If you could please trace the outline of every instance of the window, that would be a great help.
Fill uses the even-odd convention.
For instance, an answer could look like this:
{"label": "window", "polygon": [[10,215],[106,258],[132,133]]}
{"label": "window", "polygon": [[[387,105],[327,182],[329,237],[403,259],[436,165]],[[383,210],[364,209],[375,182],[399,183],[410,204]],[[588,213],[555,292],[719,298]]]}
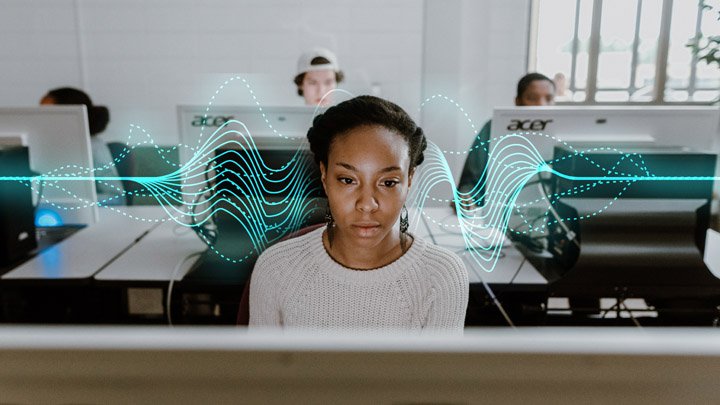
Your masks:
{"label": "window", "polygon": [[592,104],[627,103],[649,103],[654,104],[677,103],[710,103],[720,98],[720,65],[700,61],[688,44],[694,39],[720,35],[720,23],[717,19],[720,8],[720,0],[561,0],[545,1],[533,0],[533,27],[531,31],[529,69],[553,76],[558,84],[558,101]]}

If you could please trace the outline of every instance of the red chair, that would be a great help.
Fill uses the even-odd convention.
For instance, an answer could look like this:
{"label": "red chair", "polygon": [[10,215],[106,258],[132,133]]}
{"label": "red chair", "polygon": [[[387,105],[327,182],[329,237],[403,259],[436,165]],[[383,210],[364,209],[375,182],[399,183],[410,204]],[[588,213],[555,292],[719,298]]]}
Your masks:
{"label": "red chair", "polygon": [[[241,326],[245,326],[249,324],[249,296],[251,276],[249,276],[244,288],[239,306],[239,309],[237,319],[237,325]],[[280,241],[280,242],[304,235],[326,225],[325,222],[308,226],[285,236]]]}

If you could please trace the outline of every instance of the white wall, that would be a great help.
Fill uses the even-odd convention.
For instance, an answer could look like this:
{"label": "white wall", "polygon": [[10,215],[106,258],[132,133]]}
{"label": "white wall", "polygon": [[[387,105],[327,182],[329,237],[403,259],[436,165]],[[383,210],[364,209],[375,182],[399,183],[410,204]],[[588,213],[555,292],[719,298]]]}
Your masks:
{"label": "white wall", "polygon": [[[130,124],[138,124],[151,131],[159,144],[177,143],[176,104],[206,104],[221,79],[238,72],[251,79],[259,98],[267,105],[302,104],[291,82],[300,51],[319,44],[335,50],[349,80],[342,86],[359,93],[369,92],[372,82],[380,85],[382,95],[402,105],[417,119],[422,98],[440,92],[459,101],[480,127],[490,116],[494,105],[511,105],[517,79],[525,73],[528,26],[529,0],[305,0],[202,0],[0,0],[0,106],[35,105],[49,88],[69,85],[86,89],[95,102],[109,106],[113,120],[104,137],[119,140],[126,138]],[[421,119],[430,138],[448,150],[468,149],[473,135],[460,113],[436,103],[427,108]],[[251,102],[241,86],[230,87],[217,103],[233,104]],[[457,175],[463,160],[450,155],[451,167]]]}
{"label": "white wall", "polygon": [[[530,14],[530,0],[426,0],[423,87],[423,99],[441,92],[456,101],[466,111],[478,130],[491,118],[493,107],[513,105],[518,79],[527,73],[527,54]],[[476,133],[468,123],[467,119],[455,106],[448,103],[434,102],[423,109],[422,119],[425,131],[432,140],[446,150],[465,151],[469,149]],[[460,174],[466,155],[446,154],[456,180]]]}
{"label": "white wall", "polygon": [[[344,87],[359,93],[369,93],[371,83],[379,83],[382,95],[414,112],[420,96],[423,3],[415,0],[311,1],[273,0],[211,0],[207,1],[177,0],[0,0],[0,105],[35,105],[48,89],[61,86],[76,86],[86,89],[94,101],[110,107],[112,119],[105,138],[121,140],[127,136],[129,124],[138,124],[151,131],[159,143],[177,143],[176,104],[206,104],[222,78],[234,73],[249,77],[259,98],[267,105],[302,104],[292,84],[297,58],[302,50],[318,45],[334,49],[348,80]],[[250,99],[242,87],[234,86],[216,103],[249,103]]]}

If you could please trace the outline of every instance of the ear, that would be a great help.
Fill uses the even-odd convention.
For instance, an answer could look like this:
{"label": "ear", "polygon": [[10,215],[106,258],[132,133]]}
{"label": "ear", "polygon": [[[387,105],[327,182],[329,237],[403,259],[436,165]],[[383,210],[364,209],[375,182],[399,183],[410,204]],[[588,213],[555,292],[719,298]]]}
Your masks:
{"label": "ear", "polygon": [[321,178],[322,185],[326,195],[327,195],[326,178],[327,170],[325,164],[322,162],[319,163]]}
{"label": "ear", "polygon": [[408,186],[408,190],[410,188],[412,184],[412,180],[415,172],[415,168],[414,168],[409,171],[408,182],[407,181]]}
{"label": "ear", "polygon": [[520,98],[516,97],[514,101],[515,101],[515,105],[518,106],[522,106],[522,102]]}

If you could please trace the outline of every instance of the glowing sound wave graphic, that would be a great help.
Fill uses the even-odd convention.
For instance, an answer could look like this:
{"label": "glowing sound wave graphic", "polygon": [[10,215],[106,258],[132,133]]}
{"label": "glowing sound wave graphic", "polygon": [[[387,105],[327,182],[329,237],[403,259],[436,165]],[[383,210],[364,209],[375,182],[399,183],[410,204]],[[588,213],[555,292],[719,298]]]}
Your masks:
{"label": "glowing sound wave graphic", "polygon": [[[269,167],[263,160],[247,128],[241,122],[231,120],[215,131],[201,146],[194,150],[191,159],[171,173],[155,177],[96,177],[86,174],[93,173],[93,169],[74,167],[56,170],[51,174],[27,177],[15,176],[1,176],[0,181],[12,181],[27,182],[31,185],[42,182],[48,186],[61,188],[56,182],[75,181],[130,181],[138,184],[157,200],[170,219],[181,225],[195,229],[200,237],[213,249],[217,236],[208,224],[220,215],[233,220],[241,227],[247,242],[244,252],[216,252],[226,259],[232,261],[241,261],[253,253],[261,251],[284,234],[298,229],[310,216],[315,215],[320,208],[312,195],[317,194],[317,186],[312,180],[311,162],[300,148],[283,167]],[[88,206],[81,204],[68,209],[78,209]],[[107,207],[120,212],[117,207]],[[78,197],[65,190],[72,197]],[[135,218],[142,220],[151,220],[147,218]]]}
{"label": "glowing sound wave graphic", "polygon": [[[61,183],[68,181],[130,181],[138,184],[159,202],[170,220],[191,228],[219,255],[229,261],[238,262],[258,253],[288,233],[298,229],[310,219],[324,212],[325,206],[315,198],[319,185],[313,178],[313,163],[301,147],[282,167],[271,167],[262,158],[248,128],[242,122],[230,120],[195,147],[181,146],[193,152],[191,158],[168,174],[154,177],[96,177],[89,174],[102,170],[77,167],[64,167],[39,176],[0,176],[0,181],[19,181],[35,188],[40,183],[63,190]],[[529,230],[520,231],[509,226],[512,214],[525,204],[518,204],[518,197],[534,177],[544,172],[569,180],[589,183],[573,188],[573,195],[610,183],[623,183],[627,187],[640,181],[714,181],[720,178],[704,176],[654,176],[640,155],[618,152],[618,161],[610,168],[602,167],[584,155],[587,151],[575,151],[575,155],[602,169],[607,175],[588,177],[571,176],[553,169],[553,161],[546,162],[530,140],[534,137],[550,137],[541,133],[515,133],[492,139],[492,147],[482,181],[467,193],[459,193],[444,154],[460,152],[444,151],[429,141],[425,161],[416,174],[407,204],[417,214],[412,217],[412,229],[416,229],[427,201],[450,201],[455,205],[460,232],[471,257],[486,272],[492,271],[500,257],[501,242],[505,231],[521,233],[543,230],[526,221]],[[235,245],[231,250],[218,250],[217,220],[222,217],[233,222],[241,231],[244,243]],[[450,187],[452,198],[444,200],[432,195],[445,182]],[[538,198],[551,205],[562,195],[550,194]],[[618,170],[624,165],[640,174]],[[128,141],[128,154],[140,144],[131,145]],[[94,203],[81,201],[77,209]],[[483,206],[475,206],[475,201],[485,201]],[[121,213],[117,207],[108,207]],[[426,218],[437,223],[438,219]]]}
{"label": "glowing sound wave graphic", "polygon": [[[513,230],[509,225],[512,214],[520,205],[517,201],[520,194],[534,177],[543,172],[568,180],[590,183],[577,186],[572,191],[545,195],[534,202],[545,201],[549,206],[558,201],[561,194],[575,196],[597,187],[620,183],[624,185],[623,192],[636,182],[678,181],[685,182],[689,181],[702,182],[720,180],[720,177],[704,176],[655,176],[646,168],[640,154],[618,152],[618,161],[609,168],[603,168],[584,154],[590,151],[612,148],[596,148],[584,151],[575,151],[572,156],[580,158],[608,173],[615,173],[621,175],[591,176],[572,176],[555,170],[550,166],[557,161],[546,162],[531,142],[530,137],[548,135],[537,133],[515,133],[492,139],[494,146],[490,152],[487,165],[481,181],[468,193],[458,193],[443,152],[435,144],[430,144],[426,153],[427,159],[413,183],[414,189],[409,198],[415,208],[424,213],[424,201],[428,199],[431,189],[446,181],[453,191],[454,200],[439,200],[455,203],[459,226],[440,222],[426,215],[426,219],[443,227],[458,227],[465,242],[467,254],[486,272],[491,272],[495,267],[500,256],[503,237],[507,230],[517,233],[530,233]],[[564,221],[590,218],[607,209],[621,194],[617,194],[600,210],[579,218],[562,218],[554,221]],[[642,175],[616,171],[624,161],[630,168],[647,173]],[[484,206],[476,206],[473,202],[485,200]],[[542,228],[531,228],[530,231],[537,231]],[[545,217],[550,216],[546,210]]]}

